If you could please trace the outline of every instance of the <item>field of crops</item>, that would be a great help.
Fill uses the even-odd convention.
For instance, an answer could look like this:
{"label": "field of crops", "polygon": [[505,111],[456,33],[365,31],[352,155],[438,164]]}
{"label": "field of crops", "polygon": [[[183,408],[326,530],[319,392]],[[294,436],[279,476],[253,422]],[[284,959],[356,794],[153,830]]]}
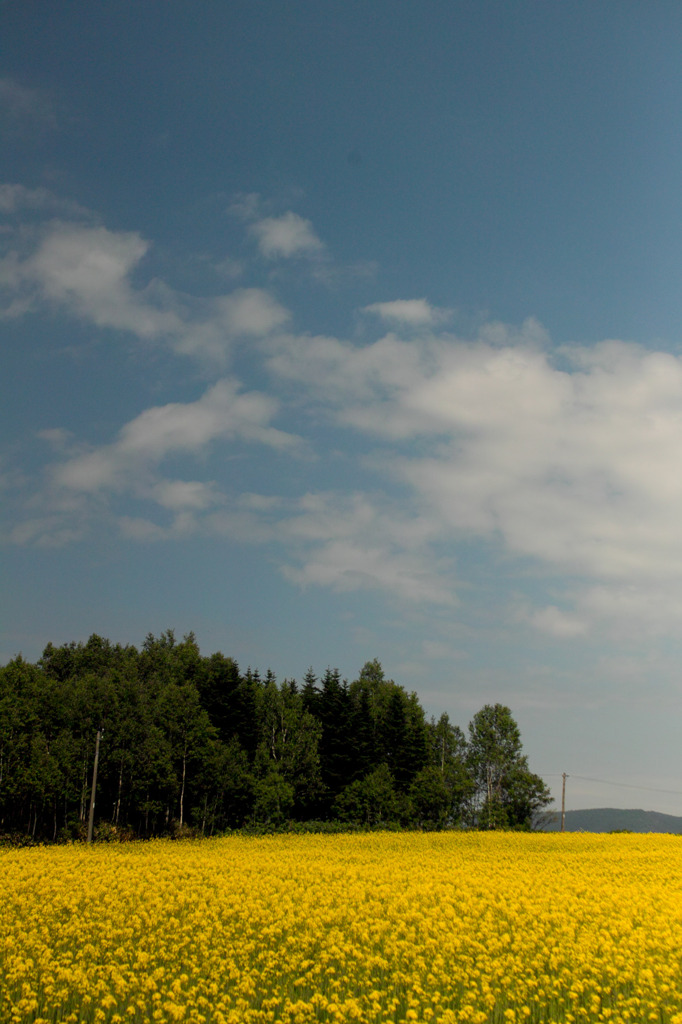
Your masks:
{"label": "field of crops", "polygon": [[682,839],[673,836],[522,834],[386,834],[222,839],[191,843],[158,841],[146,844],[0,850],[0,1022],[203,1022],[430,1021],[434,1022],[647,1021],[682,1024]]}

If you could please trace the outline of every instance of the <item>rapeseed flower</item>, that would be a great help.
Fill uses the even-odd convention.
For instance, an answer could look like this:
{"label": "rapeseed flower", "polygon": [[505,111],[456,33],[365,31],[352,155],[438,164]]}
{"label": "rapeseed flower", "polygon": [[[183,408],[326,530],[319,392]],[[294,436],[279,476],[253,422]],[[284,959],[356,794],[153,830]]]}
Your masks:
{"label": "rapeseed flower", "polygon": [[189,1024],[313,1024],[319,1022],[483,1024],[618,1021],[682,1024],[682,840],[671,836],[528,835],[509,833],[386,834],[260,838],[235,837],[192,843],[158,841],[107,847],[61,847],[0,851],[0,1024],[110,1024],[185,1021]]}

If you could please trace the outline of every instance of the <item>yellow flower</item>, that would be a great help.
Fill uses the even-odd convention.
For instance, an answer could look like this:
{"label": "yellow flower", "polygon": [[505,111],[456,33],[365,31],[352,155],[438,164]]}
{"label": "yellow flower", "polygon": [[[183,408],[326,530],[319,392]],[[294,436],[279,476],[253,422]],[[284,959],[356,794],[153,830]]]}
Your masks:
{"label": "yellow flower", "polygon": [[77,846],[0,852],[0,1024],[97,1021],[110,1023],[183,1020],[193,1024],[260,1024],[269,1020],[291,1024],[338,1021],[429,1021],[444,1024],[555,1020],[571,1022],[662,1020],[682,1024],[682,846],[676,837],[441,833],[220,839],[197,844],[158,842],[86,850]]}

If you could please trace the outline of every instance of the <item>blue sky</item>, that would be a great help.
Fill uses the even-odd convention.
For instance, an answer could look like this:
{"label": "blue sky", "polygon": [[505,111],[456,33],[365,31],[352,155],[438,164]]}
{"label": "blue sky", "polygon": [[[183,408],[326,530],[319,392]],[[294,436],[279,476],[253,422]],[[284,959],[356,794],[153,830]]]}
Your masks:
{"label": "blue sky", "polygon": [[349,680],[374,656],[434,714],[446,710],[462,727],[484,703],[508,703],[519,723],[532,766],[560,793],[560,772],[569,772],[569,806],[643,806],[682,814],[682,755],[679,742],[682,597],[682,288],[681,7],[676,3],[398,2],[48,3],[0,8],[0,334],[3,356],[0,398],[3,580],[0,657],[37,659],[46,643],[85,639],[93,632],[138,645],[148,632],[194,630],[205,654],[220,649],[241,663],[290,677],[336,665]]}

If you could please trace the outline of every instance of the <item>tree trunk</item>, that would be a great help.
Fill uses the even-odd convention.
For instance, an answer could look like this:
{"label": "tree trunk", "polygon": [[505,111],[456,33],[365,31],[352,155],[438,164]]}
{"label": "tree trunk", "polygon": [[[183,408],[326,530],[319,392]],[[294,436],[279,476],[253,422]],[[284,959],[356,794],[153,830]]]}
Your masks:
{"label": "tree trunk", "polygon": [[121,804],[122,783],[123,771],[123,760],[122,758],[120,765],[117,800],[115,806],[114,823],[118,826]]}
{"label": "tree trunk", "polygon": [[491,815],[492,811],[492,795],[493,791],[492,780],[492,765],[487,765],[487,792],[488,814],[488,828],[491,829],[492,825]]}
{"label": "tree trunk", "polygon": [[180,798],[180,826],[183,827],[184,817],[184,798],[186,774],[186,747],[183,752],[182,769],[182,780]]}
{"label": "tree trunk", "polygon": [[83,765],[82,776],[81,795],[79,815],[79,820],[84,823],[86,815],[87,793],[87,759],[84,759]]}

